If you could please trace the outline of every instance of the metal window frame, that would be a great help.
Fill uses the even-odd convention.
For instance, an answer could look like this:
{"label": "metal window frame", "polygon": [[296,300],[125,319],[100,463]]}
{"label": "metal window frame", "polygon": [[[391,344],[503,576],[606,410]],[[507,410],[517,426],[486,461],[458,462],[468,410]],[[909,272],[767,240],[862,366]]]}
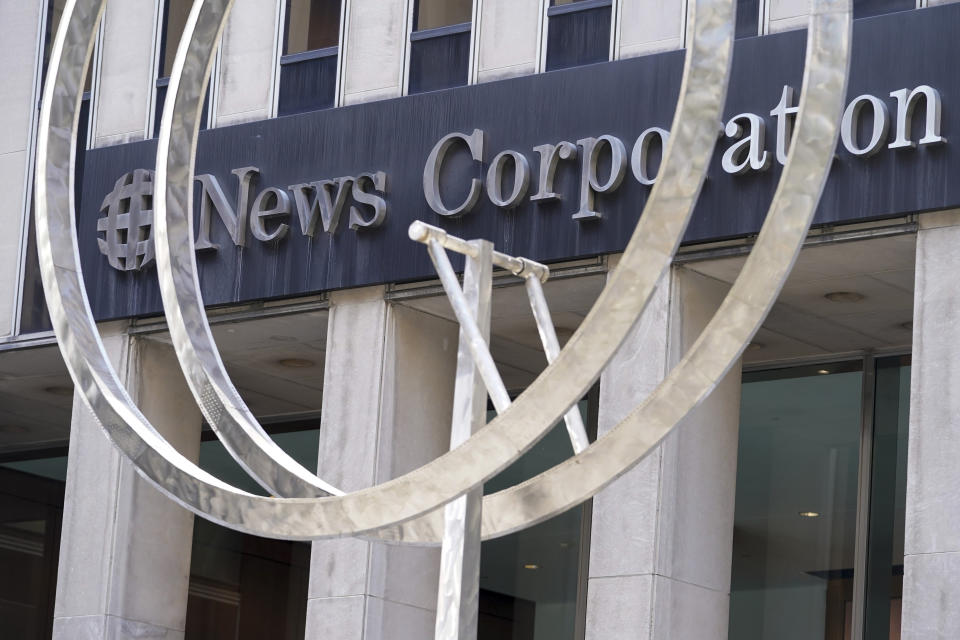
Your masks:
{"label": "metal window frame", "polygon": [[[579,12],[602,7],[611,7],[610,42],[608,54],[608,62],[619,58],[620,24],[622,13],[622,0],[582,0],[568,4],[556,6],[552,5],[552,0],[540,0],[540,27],[537,44],[538,56],[535,73],[541,73],[545,71],[547,58],[549,24],[551,16]],[[684,33],[686,29],[686,17],[684,17]],[[688,0],[683,0],[684,4]]]}
{"label": "metal window frame", "polygon": [[851,604],[852,640],[864,640],[866,605],[866,575],[870,520],[870,507],[873,478],[873,452],[875,424],[876,383],[877,361],[884,358],[911,355],[911,349],[900,348],[882,351],[864,351],[827,357],[808,357],[768,364],[760,364],[742,367],[744,372],[766,371],[822,364],[859,362],[861,367],[860,415],[857,478],[857,501],[855,517],[853,583],[853,599]]}
{"label": "metal window frame", "polygon": [[292,54],[285,54],[288,31],[287,16],[290,0],[276,0],[276,10],[274,16],[274,39],[273,58],[271,62],[271,90],[270,103],[267,110],[268,118],[278,117],[279,107],[279,96],[282,79],[283,66],[290,63],[336,55],[337,60],[333,109],[342,106],[344,55],[346,45],[345,41],[349,20],[350,0],[340,0],[338,32],[338,41],[336,45]]}
{"label": "metal window frame", "polygon": [[[41,337],[52,335],[52,331],[22,333],[23,297],[26,274],[26,265],[32,206],[37,130],[39,118],[39,104],[41,97],[41,79],[44,73],[44,53],[47,37],[49,13],[52,0],[41,0],[41,8],[37,29],[35,65],[31,90],[31,104],[35,106],[31,114],[26,153],[26,164],[21,194],[21,227],[17,250],[17,267],[13,292],[13,302],[10,333],[0,336],[0,342],[20,343],[22,336]],[[100,73],[102,57],[104,29],[102,22],[98,31],[91,64],[91,92],[85,94],[90,102],[85,140],[81,141],[85,151],[93,148],[95,118],[99,103]]]}
{"label": "metal window frame", "polygon": [[409,88],[412,42],[457,33],[463,33],[467,31],[464,25],[469,24],[470,37],[466,86],[477,84],[479,61],[479,38],[478,31],[480,27],[483,0],[472,0],[471,23],[460,23],[429,29],[415,30],[419,5],[420,0],[406,0],[406,17],[405,35],[403,42],[403,62],[401,68],[401,96],[409,96]]}
{"label": "metal window frame", "polygon": [[[161,76],[161,65],[168,45],[166,32],[167,28],[167,8],[171,0],[154,0],[155,17],[152,37],[153,43],[153,64],[149,92],[149,107],[147,111],[146,126],[144,133],[144,140],[155,139],[154,131],[161,114],[157,113],[157,89],[169,83],[169,77]],[[222,48],[218,47],[207,91],[207,99],[206,130],[216,127],[216,101],[219,91],[221,52]]]}

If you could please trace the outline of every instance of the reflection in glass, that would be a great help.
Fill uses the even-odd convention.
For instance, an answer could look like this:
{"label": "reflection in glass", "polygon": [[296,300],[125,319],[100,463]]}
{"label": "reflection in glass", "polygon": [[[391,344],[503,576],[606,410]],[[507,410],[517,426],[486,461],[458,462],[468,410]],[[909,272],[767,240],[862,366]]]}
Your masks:
{"label": "reflection in glass", "polygon": [[730,640],[845,640],[851,629],[859,446],[861,422],[861,368],[860,362],[747,373],[743,379],[737,479],[729,635]]}
{"label": "reflection in glass", "polygon": [[[240,533],[195,517],[185,640],[298,640],[304,638],[310,554],[310,544],[260,538]],[[211,434],[205,433],[200,452],[200,467],[240,489],[263,495],[267,495],[234,460]],[[273,439],[296,460],[311,470],[317,467],[319,429],[300,424],[298,430],[276,433],[291,425],[268,428]]]}
{"label": "reflection in glass", "polygon": [[288,0],[287,13],[287,29],[285,55],[338,46],[341,0]]}
{"label": "reflection in glass", "polygon": [[[588,536],[583,534],[585,521],[589,521],[589,504],[574,508],[544,523],[515,534],[483,543],[481,556],[479,640],[573,640],[576,636],[581,598],[581,580],[585,578],[585,569],[581,564],[583,546],[589,544]],[[492,493],[517,484],[551,467],[573,454],[564,424],[560,424],[519,460],[484,485],[484,493]],[[586,422],[586,401],[580,407]]]}
{"label": "reflection in glass", "polygon": [[66,450],[51,454],[15,459],[6,458],[0,465],[0,572],[0,637],[21,640],[38,640],[51,637],[67,461]]}
{"label": "reflection in glass", "polygon": [[472,0],[418,0],[416,9],[414,30],[424,30],[459,24],[472,22],[472,10],[473,4]]}
{"label": "reflection in glass", "polygon": [[166,78],[171,77],[173,65],[180,39],[184,31],[192,4],[192,0],[168,0],[164,3],[163,26],[161,44],[161,55],[159,77]]}
{"label": "reflection in glass", "polygon": [[876,362],[876,370],[870,502],[870,520],[867,550],[865,623],[865,638],[899,640],[902,599],[907,453],[910,388],[910,357],[879,358]]}

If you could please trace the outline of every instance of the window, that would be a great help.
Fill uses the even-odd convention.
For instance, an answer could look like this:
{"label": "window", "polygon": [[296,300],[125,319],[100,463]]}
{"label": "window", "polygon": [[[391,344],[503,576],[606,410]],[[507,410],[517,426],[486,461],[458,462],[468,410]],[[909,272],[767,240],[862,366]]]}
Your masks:
{"label": "window", "polygon": [[[521,532],[482,543],[481,556],[478,640],[574,640],[582,637],[585,619],[585,599],[591,501]],[[484,494],[494,493],[524,481],[567,459],[573,453],[565,426],[562,422],[516,462],[484,485]],[[592,397],[579,403],[591,440],[596,436],[596,419],[586,419]]]}
{"label": "window", "polygon": [[[33,197],[30,197],[26,241],[25,263],[23,267],[23,285],[22,289],[20,319],[18,333],[31,333],[52,330],[46,306],[40,275],[36,244]],[[91,115],[90,110],[92,95],[93,61],[91,61],[85,81],[81,102],[77,140],[77,150],[75,162],[75,205],[78,212],[81,206],[81,200],[86,149],[89,147],[89,127]],[[62,15],[65,0],[52,0],[48,6],[45,26],[44,49],[41,72],[41,89],[46,80],[47,70],[55,33]],[[37,110],[39,114],[40,103],[38,99]]]}
{"label": "window", "polygon": [[[729,637],[738,640],[759,640],[767,638],[841,640],[867,638],[899,638],[900,601],[902,590],[907,420],[909,403],[909,358],[895,357],[747,373],[743,380],[736,498]],[[856,560],[861,549],[863,561]]]}
{"label": "window", "polygon": [[4,569],[0,574],[0,615],[4,636],[24,640],[38,640],[51,637],[53,621],[61,526],[67,464],[65,447],[61,449],[17,454],[0,455],[0,564]]}
{"label": "window", "polygon": [[[243,534],[196,517],[194,527],[185,640],[236,640],[269,638],[279,640],[298,640],[304,637],[311,546],[307,543],[268,539]],[[248,492],[263,495],[267,493],[238,465],[211,431],[204,431],[200,452],[200,467],[221,479]],[[315,469],[317,464],[320,420],[270,425],[267,430],[278,444],[306,468]]]}
{"label": "window", "polygon": [[552,0],[548,13],[546,70],[553,70],[606,61],[610,59],[610,43],[612,23],[612,0]]}
{"label": "window", "polygon": [[737,38],[753,37],[759,35],[759,13],[762,0],[737,0],[735,36]]}
{"label": "window", "polygon": [[286,11],[283,55],[280,62],[280,80],[278,100],[278,116],[334,107],[336,93],[338,49],[340,26],[341,0],[287,0]]}
{"label": "window", "polygon": [[413,33],[411,33],[408,92],[412,94],[466,85],[469,81],[470,47],[473,0],[417,0],[414,9]]}
{"label": "window", "polygon": [[911,9],[917,8],[918,4],[915,0],[853,0],[854,18],[862,18]]}
{"label": "window", "polygon": [[[163,0],[163,6],[161,20],[158,74],[156,84],[156,95],[153,134],[154,138],[159,135],[160,124],[169,82],[180,41],[193,3],[189,0]],[[201,130],[207,127],[207,113],[209,101],[209,92],[204,104],[203,113],[200,125]]]}

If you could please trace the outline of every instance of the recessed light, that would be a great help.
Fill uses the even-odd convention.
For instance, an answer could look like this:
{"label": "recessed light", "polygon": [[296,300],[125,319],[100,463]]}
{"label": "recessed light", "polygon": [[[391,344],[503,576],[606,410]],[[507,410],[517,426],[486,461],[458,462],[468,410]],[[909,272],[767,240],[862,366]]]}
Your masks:
{"label": "recessed light", "polygon": [[316,364],[312,360],[300,358],[284,358],[276,361],[278,365],[288,368],[307,368],[312,367]]}
{"label": "recessed light", "polygon": [[797,515],[804,518],[816,518],[820,516],[820,512],[810,511],[802,511]]}
{"label": "recessed light", "polygon": [[859,302],[865,299],[865,297],[862,293],[847,291],[837,291],[824,294],[824,298],[832,302],[837,302],[854,303]]}
{"label": "recessed light", "polygon": [[821,375],[829,374],[830,372],[829,370],[825,369],[820,369],[816,372]]}
{"label": "recessed light", "polygon": [[763,349],[766,345],[760,342],[752,341],[754,342],[750,342],[748,346],[748,350],[758,350]]}
{"label": "recessed light", "polygon": [[539,569],[539,565],[531,563],[523,564],[523,568],[529,570],[535,570]]}
{"label": "recessed light", "polygon": [[52,395],[64,397],[72,397],[74,392],[73,387],[63,386],[50,386],[43,389],[44,392]]}

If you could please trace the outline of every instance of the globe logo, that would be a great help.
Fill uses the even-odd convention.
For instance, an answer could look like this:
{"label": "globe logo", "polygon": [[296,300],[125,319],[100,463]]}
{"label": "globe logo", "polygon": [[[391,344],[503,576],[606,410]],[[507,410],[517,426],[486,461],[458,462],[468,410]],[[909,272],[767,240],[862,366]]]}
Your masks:
{"label": "globe logo", "polygon": [[99,212],[107,214],[97,220],[98,244],[101,253],[106,256],[111,266],[120,271],[139,271],[154,260],[154,249],[151,233],[153,222],[153,172],[145,169],[138,169],[124,175],[116,181],[113,191],[105,197]]}

